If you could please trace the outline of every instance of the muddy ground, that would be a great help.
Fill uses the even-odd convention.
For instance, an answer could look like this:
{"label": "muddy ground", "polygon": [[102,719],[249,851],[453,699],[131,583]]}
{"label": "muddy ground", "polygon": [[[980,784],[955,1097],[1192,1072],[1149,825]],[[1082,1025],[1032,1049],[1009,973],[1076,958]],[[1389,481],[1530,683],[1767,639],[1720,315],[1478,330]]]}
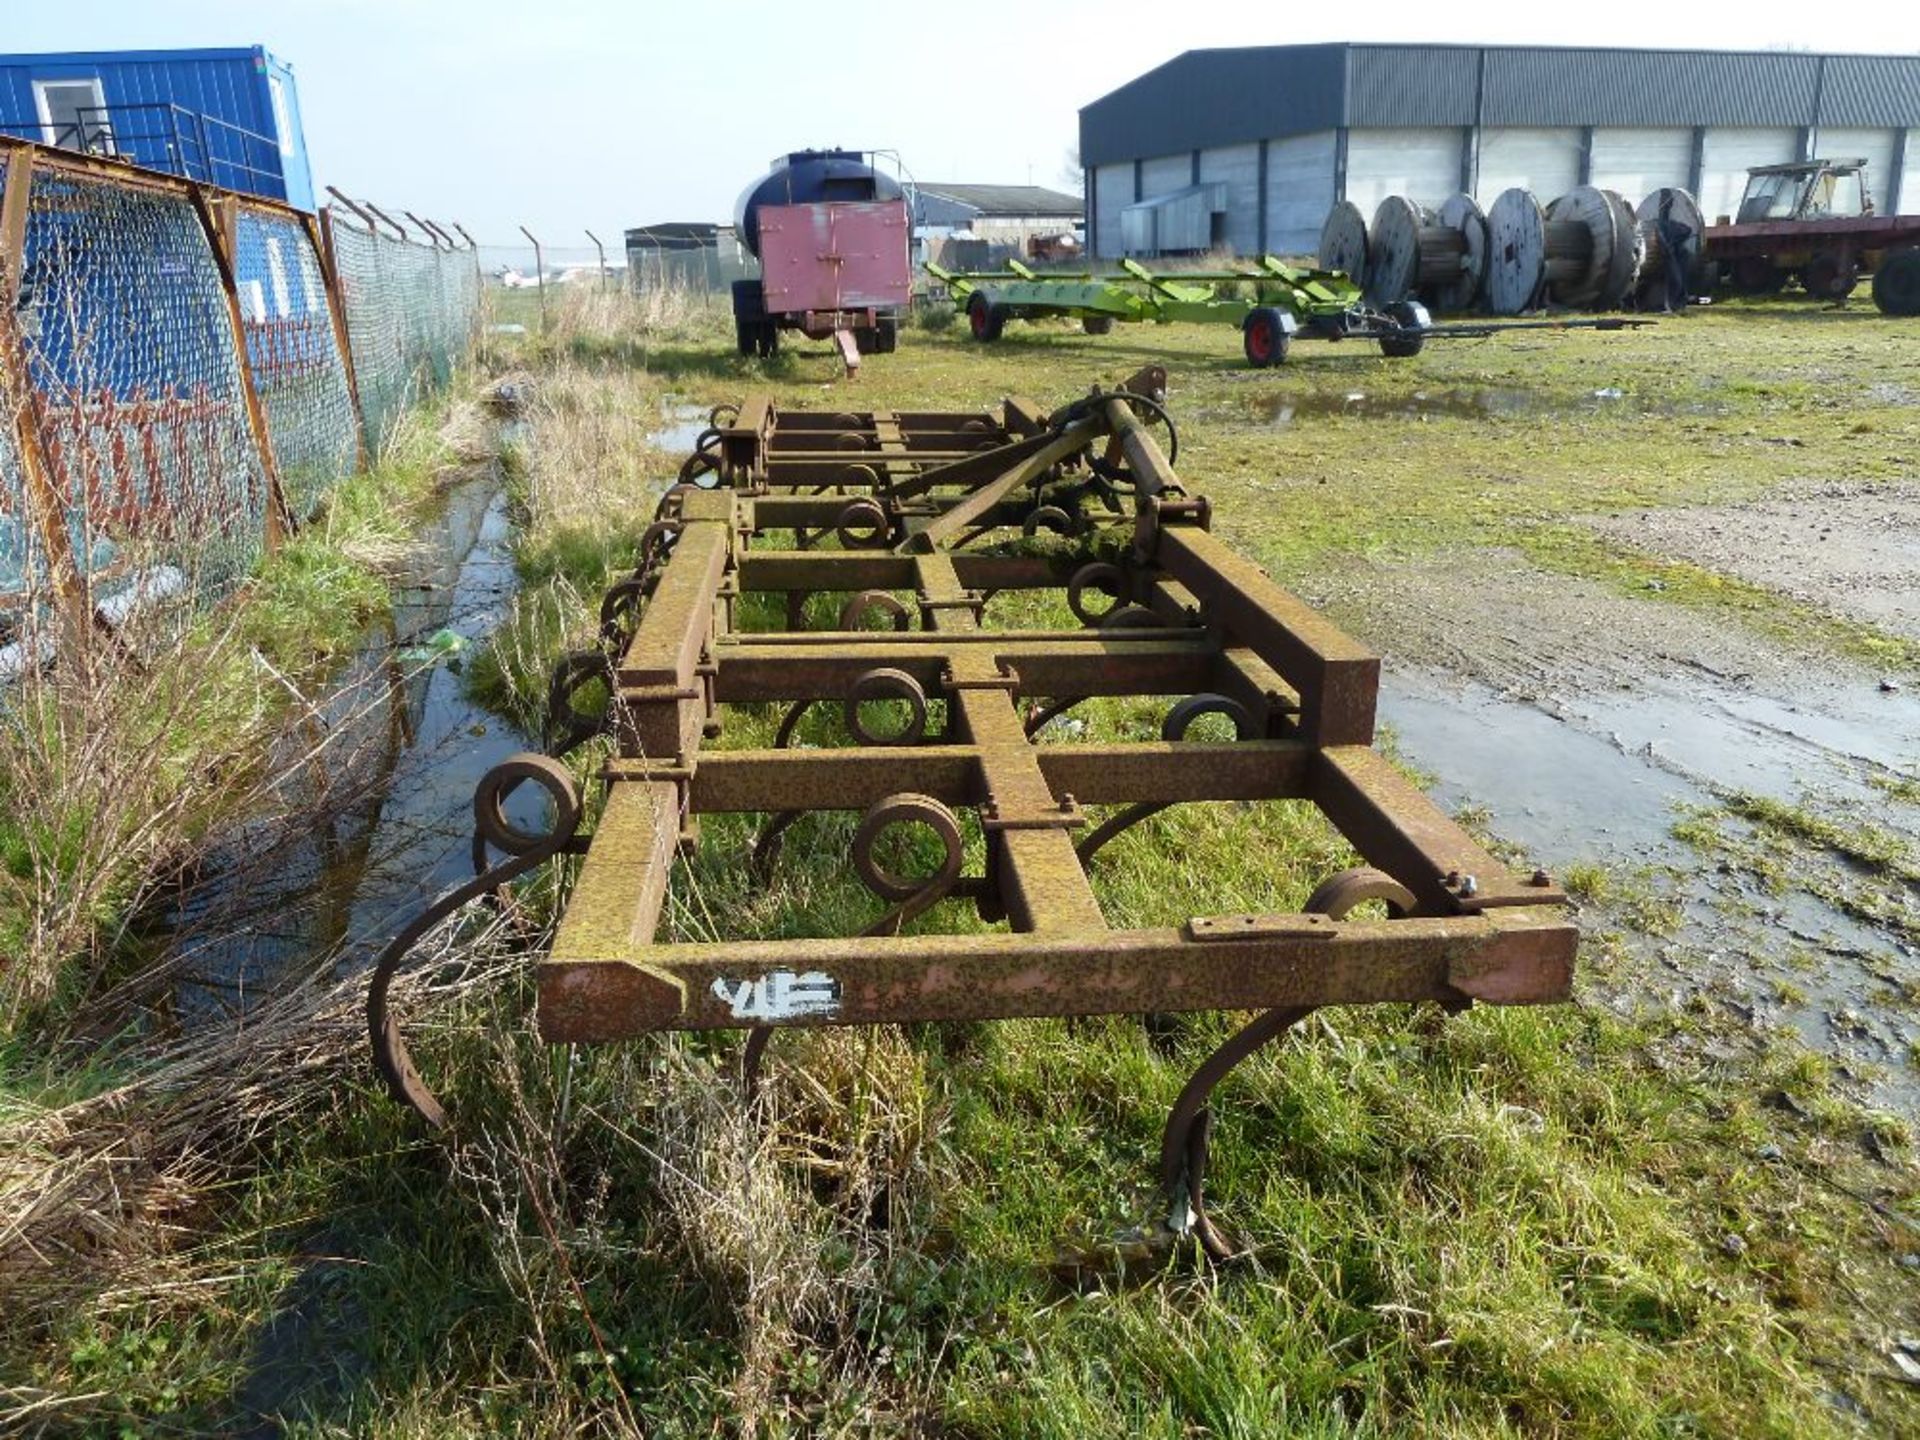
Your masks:
{"label": "muddy ground", "polygon": [[[1910,844],[1920,843],[1920,806],[1890,802],[1887,789],[1920,774],[1920,694],[1863,662],[1831,656],[1821,664],[1716,616],[1625,594],[1593,580],[1545,573],[1508,550],[1445,552],[1413,566],[1354,563],[1328,570],[1321,602],[1384,651],[1387,676],[1383,712],[1404,755],[1436,778],[1437,793],[1450,805],[1483,808],[1491,829],[1555,866],[1597,862],[1619,877],[1613,893],[1640,891],[1641,948],[1654,973],[1599,977],[1599,988],[1621,1005],[1682,1004],[1702,994],[1738,1027],[1788,1026],[1843,1066],[1841,1077],[1878,1102],[1909,1111],[1920,1092],[1911,1063],[1920,1034],[1913,987],[1920,968],[1912,927],[1920,914],[1911,882],[1883,881],[1904,925],[1863,919],[1841,887],[1880,884],[1880,877],[1849,875],[1846,861],[1810,848],[1787,863],[1780,879],[1675,835],[1686,816],[1718,811],[1729,796],[1756,795],[1820,814],[1870,814]],[[1781,558],[1779,583],[1812,592],[1821,571]]]}
{"label": "muddy ground", "polygon": [[1765,499],[1734,506],[1659,510],[1595,519],[1596,528],[1622,542],[1734,576],[1920,641],[1920,487],[1907,484],[1869,484],[1828,481],[1792,486]]}

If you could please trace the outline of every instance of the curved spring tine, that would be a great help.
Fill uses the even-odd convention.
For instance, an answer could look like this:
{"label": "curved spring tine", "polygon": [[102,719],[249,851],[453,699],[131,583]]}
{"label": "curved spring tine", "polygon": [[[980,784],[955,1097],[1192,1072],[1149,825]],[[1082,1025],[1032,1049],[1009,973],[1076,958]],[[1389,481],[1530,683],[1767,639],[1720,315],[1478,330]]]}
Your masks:
{"label": "curved spring tine", "polygon": [[749,1105],[757,1098],[766,1050],[775,1032],[775,1026],[759,1026],[750,1030],[742,1053],[741,1068],[742,1093]]}
{"label": "curved spring tine", "polygon": [[1188,1226],[1213,1260],[1228,1260],[1234,1253],[1206,1215],[1203,1190],[1212,1118],[1207,1101],[1213,1090],[1239,1063],[1313,1012],[1316,1006],[1283,1007],[1264,1012],[1222,1043],[1192,1074],[1173,1107],[1162,1135],[1161,1179],[1168,1192],[1186,1203]]}
{"label": "curved spring tine", "polygon": [[924,887],[909,898],[895,905],[877,921],[862,932],[863,937],[881,937],[895,935],[907,923],[922,914],[947,895],[953,888],[951,880],[944,883],[936,876],[936,881]]}
{"label": "curved spring tine", "polygon": [[[772,815],[755,838],[749,856],[749,869],[756,881],[763,886],[770,882],[772,869],[778,858],[784,832],[802,816],[802,811],[782,811]],[[811,700],[799,700],[792,704],[783,717],[774,737],[773,748],[780,749],[789,748],[795,729],[809,707],[815,702]]]}
{"label": "curved spring tine", "polygon": [[398,1025],[387,1004],[388,990],[399,965],[415,944],[441,922],[474,899],[489,894],[563,850],[565,842],[520,854],[443,893],[383,948],[375,962],[369,983],[367,1017],[376,1067],[394,1097],[420,1115],[432,1128],[444,1128],[447,1114],[416,1071]]}
{"label": "curved spring tine", "polygon": [[789,747],[795,729],[808,708],[816,702],[812,700],[800,700],[793,702],[783,717],[776,731],[772,747],[782,749]]}
{"label": "curved spring tine", "polygon": [[1024,723],[1024,731],[1029,740],[1052,720],[1082,702],[1089,697],[1077,696],[1052,700],[1031,714]]}
{"label": "curved spring tine", "polygon": [[757,884],[764,887],[771,882],[773,868],[779,856],[785,831],[799,819],[804,812],[789,810],[772,815],[752,842],[748,860],[750,873]]}
{"label": "curved spring tine", "polygon": [[1126,830],[1160,812],[1170,808],[1173,802],[1141,802],[1127,807],[1110,816],[1080,841],[1074,849],[1084,868],[1105,844]]}
{"label": "curved spring tine", "polygon": [[[367,1021],[375,1065],[392,1094],[437,1129],[446,1125],[446,1112],[420,1078],[387,1003],[392,977],[415,944],[445,919],[476,898],[497,892],[505,884],[561,853],[574,850],[583,810],[572,776],[551,757],[523,753],[507,758],[483,776],[475,791],[476,849],[492,844],[508,852],[508,859],[443,892],[384,946],[375,959],[368,984]],[[553,828],[543,833],[523,831],[507,818],[504,808],[507,797],[529,778],[547,790],[555,805]]]}

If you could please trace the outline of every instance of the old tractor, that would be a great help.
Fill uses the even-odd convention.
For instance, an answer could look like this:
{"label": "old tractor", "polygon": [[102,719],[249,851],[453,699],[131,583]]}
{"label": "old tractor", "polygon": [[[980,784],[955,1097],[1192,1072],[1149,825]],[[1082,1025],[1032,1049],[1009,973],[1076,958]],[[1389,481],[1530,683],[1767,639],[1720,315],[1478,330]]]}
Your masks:
{"label": "old tractor", "polygon": [[1865,274],[1873,275],[1872,298],[1883,314],[1902,316],[1920,315],[1920,216],[1882,215],[1875,212],[1864,158],[1802,160],[1753,168],[1735,216],[1707,228],[1706,254],[1740,295],[1772,295],[1794,280],[1813,298],[1839,302],[1851,294]]}

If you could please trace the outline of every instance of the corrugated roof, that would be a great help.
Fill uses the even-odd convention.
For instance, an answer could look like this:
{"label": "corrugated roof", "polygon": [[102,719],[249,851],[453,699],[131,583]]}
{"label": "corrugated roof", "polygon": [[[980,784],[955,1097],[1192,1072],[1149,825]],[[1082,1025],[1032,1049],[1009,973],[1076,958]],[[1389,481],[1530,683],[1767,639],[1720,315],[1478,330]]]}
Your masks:
{"label": "corrugated roof", "polygon": [[940,197],[975,209],[983,216],[1023,216],[1078,217],[1083,213],[1084,203],[1081,197],[1041,186],[919,183],[914,186],[921,194]]}
{"label": "corrugated roof", "polygon": [[1920,126],[1920,56],[1502,46],[1332,44],[1187,51],[1080,110],[1080,158],[1089,167],[1348,126],[1398,128],[1483,124],[1490,126]]}

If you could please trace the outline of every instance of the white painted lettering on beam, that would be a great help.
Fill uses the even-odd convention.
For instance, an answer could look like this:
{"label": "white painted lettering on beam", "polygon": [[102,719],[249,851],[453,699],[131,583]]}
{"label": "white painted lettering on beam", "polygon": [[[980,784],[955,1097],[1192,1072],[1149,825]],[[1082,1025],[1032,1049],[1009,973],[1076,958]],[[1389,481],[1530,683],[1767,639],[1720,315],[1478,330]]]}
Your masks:
{"label": "white painted lettering on beam", "polygon": [[775,971],[754,980],[717,978],[711,983],[714,995],[729,1006],[734,1018],[767,1021],[779,1021],[814,1015],[830,1015],[839,1009],[840,989],[838,982],[822,972]]}

